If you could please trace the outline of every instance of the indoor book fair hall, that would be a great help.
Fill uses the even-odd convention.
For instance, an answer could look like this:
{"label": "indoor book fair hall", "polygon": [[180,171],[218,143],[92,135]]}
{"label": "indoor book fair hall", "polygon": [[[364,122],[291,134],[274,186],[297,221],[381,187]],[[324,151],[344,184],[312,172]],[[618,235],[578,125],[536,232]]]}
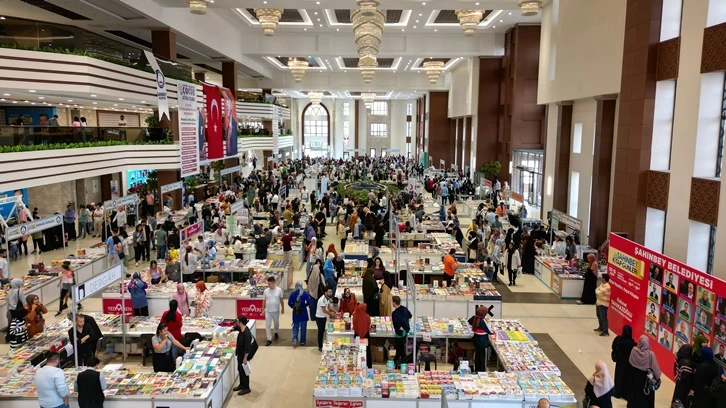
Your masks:
{"label": "indoor book fair hall", "polygon": [[717,226],[726,216],[726,189],[720,189],[726,130],[726,3],[722,0],[326,0],[303,2],[292,0],[4,0],[0,9],[0,385],[0,408],[286,408],[726,408],[726,229]]}

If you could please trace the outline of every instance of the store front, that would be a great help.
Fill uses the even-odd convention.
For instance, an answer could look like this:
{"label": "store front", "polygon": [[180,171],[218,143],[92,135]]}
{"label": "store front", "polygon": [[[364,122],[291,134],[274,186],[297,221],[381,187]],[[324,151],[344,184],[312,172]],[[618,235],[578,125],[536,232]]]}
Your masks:
{"label": "store front", "polygon": [[540,210],[542,203],[542,177],[544,157],[542,150],[514,150],[512,157],[512,190],[522,195],[527,205]]}

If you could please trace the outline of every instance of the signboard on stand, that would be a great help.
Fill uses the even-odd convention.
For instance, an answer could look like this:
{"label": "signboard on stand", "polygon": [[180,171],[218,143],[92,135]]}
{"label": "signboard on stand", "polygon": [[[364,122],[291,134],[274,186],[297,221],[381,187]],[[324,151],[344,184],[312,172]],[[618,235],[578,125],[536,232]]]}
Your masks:
{"label": "signboard on stand", "polygon": [[74,302],[78,303],[98,292],[103,290],[114,282],[122,279],[123,273],[123,265],[120,263],[115,266],[73,287],[73,298]]}
{"label": "signboard on stand", "polygon": [[634,339],[644,334],[650,338],[651,347],[663,372],[672,380],[675,354],[683,344],[692,344],[695,336],[701,333],[707,340],[707,344],[713,349],[717,363],[726,366],[726,360],[717,356],[726,354],[726,331],[721,330],[722,325],[726,328],[726,282],[615,234],[611,232],[607,269],[610,278],[611,292],[608,320],[611,329],[617,334],[621,334],[624,325],[632,326]]}
{"label": "signboard on stand", "polygon": [[127,195],[120,198],[104,201],[103,205],[106,210],[112,210],[117,208],[121,206],[134,205],[138,202],[139,199],[137,194],[133,193]]}
{"label": "signboard on stand", "polygon": [[265,314],[262,308],[262,298],[258,299],[237,299],[237,316],[244,316],[251,320],[265,320]]}
{"label": "signboard on stand", "polygon": [[177,182],[161,186],[161,193],[164,194],[183,188],[183,184],[182,180]]}
{"label": "signboard on stand", "polygon": [[196,100],[196,86],[190,83],[181,81],[177,81],[178,105],[178,124],[180,135],[180,169],[182,178],[200,173],[199,172],[199,117]]}
{"label": "signboard on stand", "polygon": [[54,215],[49,217],[44,218],[11,227],[7,229],[7,240],[11,241],[19,238],[25,235],[29,235],[50,228],[63,225],[63,217],[60,215]]}
{"label": "signboard on stand", "polygon": [[181,242],[183,242],[194,236],[203,232],[204,230],[204,225],[202,220],[185,228],[180,231],[180,238]]}
{"label": "signboard on stand", "polygon": [[244,209],[244,200],[238,200],[231,204],[230,211],[231,214],[237,214],[240,210]]}

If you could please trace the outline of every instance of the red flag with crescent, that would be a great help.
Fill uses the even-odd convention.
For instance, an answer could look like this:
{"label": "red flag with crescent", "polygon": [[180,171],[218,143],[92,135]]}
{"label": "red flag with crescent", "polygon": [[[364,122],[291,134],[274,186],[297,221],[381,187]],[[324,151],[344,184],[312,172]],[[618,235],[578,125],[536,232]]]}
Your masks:
{"label": "red flag with crescent", "polygon": [[221,96],[218,87],[214,85],[210,85],[202,83],[206,102],[207,120],[206,124],[207,142],[207,158],[211,160],[224,157],[223,138],[222,110],[221,101]]}

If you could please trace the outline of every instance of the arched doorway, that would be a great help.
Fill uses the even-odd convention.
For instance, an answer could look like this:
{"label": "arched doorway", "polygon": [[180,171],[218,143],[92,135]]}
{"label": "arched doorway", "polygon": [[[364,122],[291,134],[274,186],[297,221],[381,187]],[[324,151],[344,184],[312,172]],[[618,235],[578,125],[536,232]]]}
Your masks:
{"label": "arched doorway", "polygon": [[330,145],[330,115],[328,109],[323,104],[317,105],[310,103],[305,108],[302,115],[303,131],[302,141],[304,154],[313,157],[324,157],[328,155],[328,149]]}

